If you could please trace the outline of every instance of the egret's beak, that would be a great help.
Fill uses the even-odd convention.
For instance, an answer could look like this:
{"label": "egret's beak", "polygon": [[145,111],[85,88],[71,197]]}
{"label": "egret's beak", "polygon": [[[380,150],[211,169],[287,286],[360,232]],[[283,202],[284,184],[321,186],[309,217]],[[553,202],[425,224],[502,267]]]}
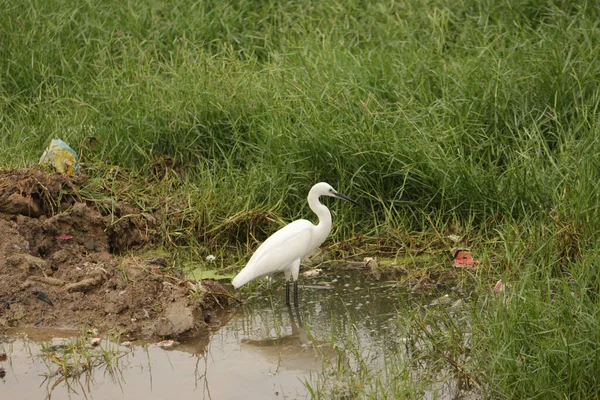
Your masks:
{"label": "egret's beak", "polygon": [[335,198],[336,197],[350,202],[360,206],[360,203],[340,193],[336,192],[334,194]]}

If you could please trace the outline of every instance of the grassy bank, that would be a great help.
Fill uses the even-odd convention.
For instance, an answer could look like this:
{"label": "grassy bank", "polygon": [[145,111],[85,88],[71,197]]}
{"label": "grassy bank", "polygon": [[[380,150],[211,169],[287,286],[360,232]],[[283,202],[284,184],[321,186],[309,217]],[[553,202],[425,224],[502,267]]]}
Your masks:
{"label": "grassy bank", "polygon": [[600,329],[597,274],[600,162],[600,85],[600,9],[591,2],[519,1],[347,1],[268,2],[244,0],[225,2],[156,1],[116,2],[30,1],[0,1],[0,166],[20,167],[35,163],[51,138],[60,137],[79,151],[95,186],[103,185],[145,209],[171,204],[162,225],[164,241],[173,248],[184,246],[245,251],[284,219],[308,214],[304,199],[310,185],[323,179],[367,206],[362,210],[337,203],[335,240],[363,236],[368,244],[383,244],[386,251],[403,250],[411,243],[412,232],[423,232],[434,241],[453,233],[463,237],[463,243],[487,254],[482,269],[491,276],[512,281],[513,301],[474,308],[473,372],[498,397],[529,397],[538,393],[543,382],[555,396],[598,397],[600,390],[597,342]]}

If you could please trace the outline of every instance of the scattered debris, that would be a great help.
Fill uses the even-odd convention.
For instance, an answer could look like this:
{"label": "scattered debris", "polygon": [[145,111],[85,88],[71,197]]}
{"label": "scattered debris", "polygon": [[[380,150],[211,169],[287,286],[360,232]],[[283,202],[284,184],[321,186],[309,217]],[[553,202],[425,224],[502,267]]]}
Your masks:
{"label": "scattered debris", "polygon": [[71,235],[59,235],[55,237],[57,238],[56,239],[60,240],[64,240],[65,241],[73,239],[73,236]]}
{"label": "scattered debris", "polygon": [[10,309],[11,304],[15,301],[11,300],[6,300],[0,299],[0,305],[6,309]]}
{"label": "scattered debris", "polygon": [[378,266],[378,262],[376,257],[366,257],[362,260],[364,261],[366,267],[373,268],[377,268]]}
{"label": "scattered debris", "polygon": [[79,170],[78,158],[79,159],[78,155],[70,146],[60,139],[53,139],[47,149],[43,153],[40,159],[39,164],[50,168],[54,171],[64,174],[73,175]]}
{"label": "scattered debris", "polygon": [[504,285],[501,279],[499,280],[498,280],[493,289],[493,292],[496,296],[504,291]]}
{"label": "scattered debris", "polygon": [[31,293],[39,300],[53,307],[54,307],[54,305],[52,301],[50,300],[46,294],[38,290],[33,290]]}
{"label": "scattered debris", "polygon": [[163,341],[155,343],[157,346],[161,348],[166,350],[170,350],[174,348],[174,347],[179,343],[173,340],[163,340]]}
{"label": "scattered debris", "polygon": [[96,328],[91,328],[85,333],[89,336],[93,336],[92,337],[98,336],[99,332],[100,331]]}
{"label": "scattered debris", "polygon": [[302,273],[301,275],[306,278],[314,278],[320,275],[322,271],[323,270],[319,268],[315,268],[315,269],[308,270]]}
{"label": "scattered debris", "polygon": [[333,288],[334,287],[328,284],[323,284],[325,285],[299,285],[299,287],[308,289],[325,290],[332,290]]}
{"label": "scattered debris", "polygon": [[447,236],[446,236],[449,240],[455,243],[456,243],[460,242],[461,238],[461,237],[457,235],[452,234]]}
{"label": "scattered debris", "polygon": [[469,249],[453,249],[452,252],[456,267],[471,268],[475,268],[479,266],[479,260],[474,259]]}

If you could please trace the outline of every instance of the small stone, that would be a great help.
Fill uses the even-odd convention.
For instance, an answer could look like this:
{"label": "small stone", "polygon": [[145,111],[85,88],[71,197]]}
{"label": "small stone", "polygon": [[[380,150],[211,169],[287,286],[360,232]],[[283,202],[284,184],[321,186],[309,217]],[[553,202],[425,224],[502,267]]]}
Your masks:
{"label": "small stone", "polygon": [[49,269],[50,263],[40,258],[33,256],[29,254],[20,253],[16,253],[9,256],[5,259],[5,265],[15,268],[19,268],[24,272],[28,274],[36,270],[40,270],[44,271]]}
{"label": "small stone", "polygon": [[315,269],[309,270],[302,273],[302,276],[306,278],[313,278],[318,276],[322,271],[322,269],[317,268]]}

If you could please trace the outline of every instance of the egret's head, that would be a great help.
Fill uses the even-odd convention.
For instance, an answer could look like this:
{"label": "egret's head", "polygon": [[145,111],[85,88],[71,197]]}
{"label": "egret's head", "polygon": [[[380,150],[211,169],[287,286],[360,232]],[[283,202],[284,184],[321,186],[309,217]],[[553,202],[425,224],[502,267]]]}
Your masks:
{"label": "egret's head", "polygon": [[309,197],[314,194],[318,197],[321,196],[327,196],[334,197],[348,201],[353,203],[359,205],[359,203],[352,199],[336,191],[332,186],[325,182],[321,182],[316,184],[312,187],[310,192]]}

